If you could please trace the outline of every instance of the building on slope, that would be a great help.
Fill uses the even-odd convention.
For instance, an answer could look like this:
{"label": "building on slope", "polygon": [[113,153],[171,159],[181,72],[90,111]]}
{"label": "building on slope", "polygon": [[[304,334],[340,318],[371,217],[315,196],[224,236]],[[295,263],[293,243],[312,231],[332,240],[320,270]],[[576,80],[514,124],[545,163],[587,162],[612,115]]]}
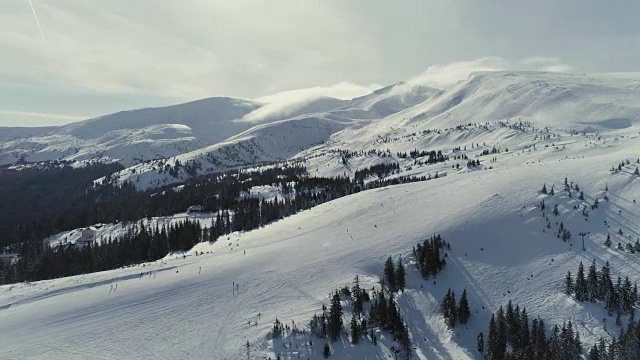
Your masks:
{"label": "building on slope", "polygon": [[204,211],[204,210],[203,206],[199,205],[193,205],[188,207],[187,212],[188,214],[193,213],[199,213]]}
{"label": "building on slope", "polygon": [[90,245],[94,243],[96,234],[96,230],[92,227],[90,227],[82,230],[81,235],[76,241],[76,245],[79,247],[84,247]]}
{"label": "building on slope", "polygon": [[13,252],[4,252],[0,254],[0,262],[4,265],[11,265],[17,262],[18,258],[19,258],[17,253]]}

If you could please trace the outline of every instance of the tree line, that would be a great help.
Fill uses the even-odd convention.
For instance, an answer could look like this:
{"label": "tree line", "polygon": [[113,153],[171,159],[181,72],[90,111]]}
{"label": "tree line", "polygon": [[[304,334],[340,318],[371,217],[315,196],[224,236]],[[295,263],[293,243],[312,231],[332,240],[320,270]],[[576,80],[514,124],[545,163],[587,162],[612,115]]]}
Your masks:
{"label": "tree line", "polygon": [[634,314],[638,299],[638,290],[637,283],[632,284],[628,276],[623,280],[619,275],[615,284],[612,280],[611,270],[608,262],[597,272],[595,258],[589,268],[586,277],[583,264],[581,261],[574,277],[569,270],[565,278],[565,293],[575,296],[576,300],[584,302],[600,303],[604,305],[610,316],[615,312],[617,314],[616,323],[620,326],[622,315]]}
{"label": "tree line", "polygon": [[128,231],[125,235],[117,239],[108,238],[94,245],[80,247],[64,244],[53,246],[43,242],[37,242],[27,243],[28,251],[24,252],[20,261],[13,265],[4,265],[0,262],[0,283],[8,283],[43,280],[108,270],[145,262],[155,261],[164,257],[171,252],[190,249],[204,238],[206,232],[198,222],[186,220],[169,225],[150,227],[145,225],[141,222]]}
{"label": "tree line", "polygon": [[562,328],[555,324],[548,335],[544,321],[538,317],[530,322],[525,307],[521,311],[517,304],[514,308],[510,300],[505,310],[502,305],[491,317],[486,341],[482,332],[477,335],[477,349],[488,360],[527,360],[550,359],[576,360],[581,358],[583,350],[579,334],[573,328],[571,321],[562,324]]}
{"label": "tree line", "polygon": [[[45,237],[62,231],[81,228],[98,223],[108,223],[135,224],[139,219],[170,215],[184,211],[191,205],[197,204],[203,206],[206,211],[217,212],[212,228],[203,229],[187,243],[194,244],[200,241],[215,241],[219,236],[235,231],[249,231],[331,200],[371,188],[396,184],[406,181],[420,181],[427,178],[398,178],[390,180],[378,180],[364,185],[345,177],[309,177],[304,167],[293,166],[249,171],[240,171],[223,173],[204,178],[190,180],[178,190],[172,188],[138,191],[129,183],[119,186],[107,179],[103,185],[92,188],[85,188],[75,207],[53,207],[53,209],[63,209],[61,214],[52,214],[46,219],[38,218],[28,225],[20,222],[17,228],[22,241],[11,246],[20,254],[18,263],[0,267],[0,282],[30,281],[61,276],[69,273],[62,269],[45,272],[41,265],[46,259],[58,257],[83,258],[84,250],[55,247],[51,249]],[[266,184],[283,186],[289,192],[293,192],[294,196],[277,197],[272,201],[239,196],[242,191],[248,191],[251,187]],[[120,239],[110,239],[112,243],[126,243],[141,239],[145,241],[150,236],[143,227],[135,227],[137,232]],[[122,263],[133,263],[154,260],[159,257],[134,255],[123,255]],[[92,266],[82,266],[73,274],[91,272]],[[108,248],[96,243],[93,251],[100,252]],[[116,265],[95,267],[103,270]],[[52,254],[60,250],[60,255]],[[169,234],[170,229],[164,231]]]}

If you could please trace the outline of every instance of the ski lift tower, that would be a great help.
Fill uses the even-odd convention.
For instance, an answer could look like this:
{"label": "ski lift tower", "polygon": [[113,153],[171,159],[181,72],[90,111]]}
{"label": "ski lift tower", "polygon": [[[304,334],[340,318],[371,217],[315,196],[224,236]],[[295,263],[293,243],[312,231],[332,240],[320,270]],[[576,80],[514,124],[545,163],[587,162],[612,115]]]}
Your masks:
{"label": "ski lift tower", "polygon": [[588,234],[589,234],[589,232],[585,233],[586,232],[580,232],[579,235],[581,236],[582,240],[582,250],[584,251],[586,250],[584,241],[584,237]]}

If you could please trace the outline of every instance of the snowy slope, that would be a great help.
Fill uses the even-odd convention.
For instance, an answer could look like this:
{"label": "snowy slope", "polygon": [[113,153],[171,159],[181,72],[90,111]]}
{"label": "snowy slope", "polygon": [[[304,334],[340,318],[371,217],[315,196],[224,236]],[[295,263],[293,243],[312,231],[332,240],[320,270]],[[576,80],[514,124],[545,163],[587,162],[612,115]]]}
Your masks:
{"label": "snowy slope", "polygon": [[53,131],[57,127],[0,127],[0,141],[6,141],[17,138],[39,136]]}
{"label": "snowy slope", "polygon": [[440,90],[418,85],[401,82],[374,91],[370,94],[360,97],[352,99],[349,104],[338,110],[333,112],[342,116],[358,118],[383,118],[421,103],[429,99],[439,96],[443,92]]}
{"label": "snowy slope", "polygon": [[453,126],[461,124],[519,118],[524,121],[531,121],[541,126],[570,126],[574,129],[597,131],[625,128],[638,125],[640,119],[639,80],[603,75],[596,77],[568,74],[530,72],[482,72],[473,74],[466,80],[449,90],[435,101],[418,109],[414,109],[406,114],[413,122],[428,120],[436,126]]}
{"label": "snowy slope", "polygon": [[[401,255],[409,262],[409,290],[397,299],[411,332],[417,359],[476,359],[475,336],[486,329],[491,312],[511,299],[526,308],[530,317],[540,316],[548,325],[571,319],[585,343],[620,331],[599,305],[578,303],[563,293],[564,274],[575,270],[580,260],[588,264],[595,258],[600,266],[608,260],[615,276],[619,273],[640,281],[640,256],[606,248],[601,244],[609,231],[616,242],[630,242],[640,235],[640,203],[640,179],[631,173],[632,164],[621,173],[610,173],[610,167],[627,158],[633,160],[640,156],[637,131],[629,129],[609,132],[600,137],[558,133],[560,146],[550,145],[555,141],[535,139],[540,133],[532,131],[517,135],[516,129],[500,128],[452,131],[427,139],[448,147],[482,138],[521,143],[519,148],[494,155],[493,169],[456,171],[436,180],[366,191],[332,201],[254,231],[229,235],[212,244],[199,244],[190,253],[205,251],[205,255],[171,258],[142,266],[62,279],[0,287],[0,334],[0,358],[64,359],[107,358],[173,359],[178,358],[246,359],[246,341],[250,343],[251,358],[263,358],[280,353],[286,358],[321,358],[321,340],[308,347],[302,339],[289,349],[266,337],[274,319],[304,324],[328,302],[327,293],[360,275],[370,285],[375,283],[386,257]],[[411,246],[437,232],[452,245],[445,270],[437,278],[437,282],[420,280],[410,262]],[[473,315],[467,326],[448,330],[439,311],[439,303],[449,287],[459,294],[466,287]],[[572,207],[581,203],[576,197],[568,198],[560,188],[565,176],[580,183],[589,205],[608,185],[610,202],[602,201],[587,221]],[[333,344],[336,359],[389,359],[389,350],[365,342],[355,347],[345,341]],[[537,205],[543,198],[549,207],[557,203],[561,214],[557,217],[575,236],[566,244],[547,229]],[[539,194],[543,183],[556,185],[556,196]],[[587,251],[580,250],[579,231],[589,232],[585,239]],[[604,225],[604,220],[626,235],[620,236]],[[239,284],[239,295],[231,295],[232,282]]]}
{"label": "snowy slope", "polygon": [[177,175],[172,175],[165,171],[159,171],[167,164],[198,164],[197,174],[211,173],[240,166],[244,166],[289,159],[300,152],[310,147],[326,142],[331,135],[347,127],[351,121],[328,114],[313,116],[304,116],[254,126],[248,130],[216,144],[172,157],[162,161],[153,161],[132,166],[113,175],[120,182],[130,181],[141,189],[179,182],[187,179],[191,176],[185,169],[181,169]]}

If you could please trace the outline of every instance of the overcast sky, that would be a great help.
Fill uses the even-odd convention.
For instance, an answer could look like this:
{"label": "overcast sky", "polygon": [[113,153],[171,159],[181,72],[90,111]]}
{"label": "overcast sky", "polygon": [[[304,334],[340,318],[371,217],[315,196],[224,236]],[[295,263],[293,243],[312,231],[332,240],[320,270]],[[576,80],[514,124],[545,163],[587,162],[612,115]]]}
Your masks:
{"label": "overcast sky", "polygon": [[610,2],[598,0],[320,0],[258,1],[240,0],[32,0],[23,0],[0,0],[0,125],[27,126],[60,124],[131,108],[166,105],[212,96],[225,96],[269,100],[293,94],[330,95],[345,98],[361,95],[379,86],[405,80],[419,80],[433,86],[444,86],[476,69],[510,69],[587,72],[640,71],[640,0],[622,0]]}

